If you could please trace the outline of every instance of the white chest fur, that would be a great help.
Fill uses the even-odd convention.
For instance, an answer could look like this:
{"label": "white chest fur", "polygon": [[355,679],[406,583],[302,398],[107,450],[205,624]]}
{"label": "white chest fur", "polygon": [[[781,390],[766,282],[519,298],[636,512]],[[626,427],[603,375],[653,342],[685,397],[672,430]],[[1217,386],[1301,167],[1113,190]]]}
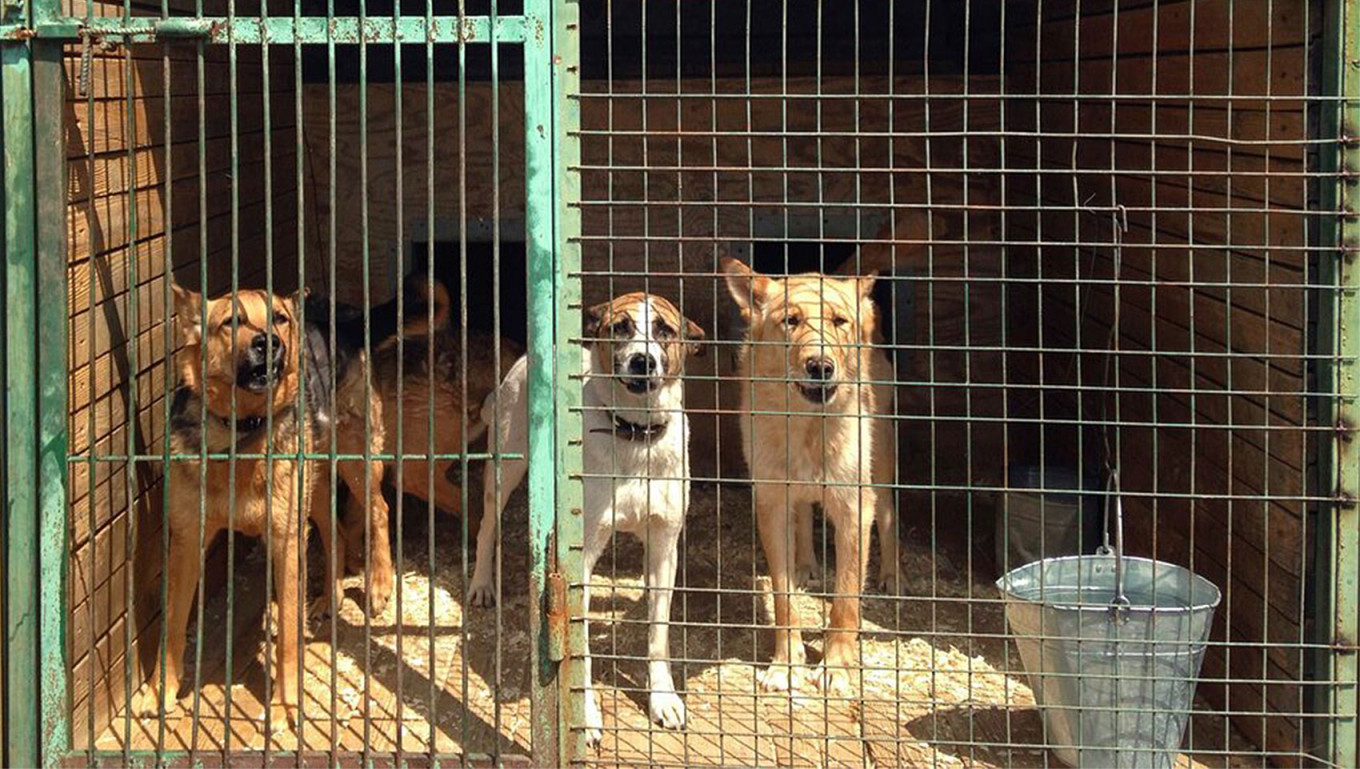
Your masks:
{"label": "white chest fur", "polygon": [[[612,402],[608,378],[593,370],[595,357],[587,352],[583,356],[583,370],[587,377],[583,395],[584,457],[585,478],[583,491],[588,525],[598,523],[610,528],[637,533],[654,516],[678,525],[687,508],[689,491],[688,470],[689,424],[683,409],[682,383],[678,380],[669,380],[645,399],[630,399],[629,403]],[[614,416],[636,424],[667,423],[660,435],[644,440],[630,440],[615,434]]]}

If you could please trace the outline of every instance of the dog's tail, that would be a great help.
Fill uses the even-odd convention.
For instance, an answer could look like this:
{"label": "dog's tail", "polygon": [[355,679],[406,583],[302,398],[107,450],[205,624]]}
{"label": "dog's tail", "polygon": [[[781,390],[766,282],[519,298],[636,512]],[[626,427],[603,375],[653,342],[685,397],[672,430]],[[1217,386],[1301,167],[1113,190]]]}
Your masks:
{"label": "dog's tail", "polygon": [[419,276],[409,275],[403,284],[399,315],[399,300],[395,298],[373,308],[370,314],[369,336],[371,347],[375,350],[394,340],[399,332],[405,338],[426,336],[445,326],[449,320],[451,302],[447,288],[439,281],[428,282]]}

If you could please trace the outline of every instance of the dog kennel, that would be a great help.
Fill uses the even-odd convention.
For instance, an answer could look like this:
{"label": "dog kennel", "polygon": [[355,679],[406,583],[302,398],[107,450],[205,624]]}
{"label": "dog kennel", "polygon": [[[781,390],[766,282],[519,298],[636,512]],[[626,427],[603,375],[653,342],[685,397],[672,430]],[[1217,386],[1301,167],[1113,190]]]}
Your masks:
{"label": "dog kennel", "polygon": [[[123,0],[15,0],[0,7],[4,172],[4,560],[3,733],[6,765],[705,765],[1031,767],[1059,765],[993,582],[1010,566],[1026,500],[1042,499],[1039,530],[1065,536],[1118,496],[1128,553],[1184,566],[1222,590],[1176,766],[1357,766],[1360,606],[1360,463],[1355,454],[1360,6],[1355,0],[661,0]],[[467,606],[483,464],[503,455],[473,439],[451,454],[392,441],[381,456],[447,462],[462,513],[390,492],[397,589],[383,613],[363,612],[364,575],[345,577],[351,595],[303,641],[302,727],[276,734],[260,718],[273,686],[268,552],[249,538],[225,536],[206,548],[179,711],[162,719],[133,716],[128,704],[152,669],[163,635],[166,461],[170,426],[176,371],[171,280],[214,295],[250,287],[288,295],[300,287],[362,309],[399,296],[404,275],[449,288],[454,337],[507,339],[530,353],[530,475],[503,518],[495,609]],[[900,581],[862,596],[861,683],[850,698],[762,692],[756,677],[772,654],[769,587],[738,433],[742,399],[734,365],[745,325],[721,280],[725,256],[770,273],[876,274],[880,342],[892,354],[896,508]],[[619,536],[594,571],[589,637],[604,724],[602,745],[587,748],[583,728],[581,309],[635,289],[666,296],[707,331],[706,354],[684,370],[693,488],[671,617],[671,665],[689,716],[684,730],[664,730],[648,717],[643,544]],[[829,525],[814,529],[820,573],[796,595],[816,659],[835,559]],[[1063,503],[1077,522],[1047,527]]]}

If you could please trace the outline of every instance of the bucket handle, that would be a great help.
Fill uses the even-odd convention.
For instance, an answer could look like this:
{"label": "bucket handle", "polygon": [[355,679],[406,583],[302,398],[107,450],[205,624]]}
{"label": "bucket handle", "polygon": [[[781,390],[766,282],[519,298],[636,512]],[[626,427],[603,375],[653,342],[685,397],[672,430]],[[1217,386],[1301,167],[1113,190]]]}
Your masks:
{"label": "bucket handle", "polygon": [[[1122,624],[1126,622],[1131,604],[1125,593],[1123,553],[1124,548],[1123,535],[1122,501],[1117,469],[1110,467],[1109,474],[1108,491],[1104,521],[1102,545],[1097,549],[1097,554],[1105,556],[1114,555],[1115,583],[1115,594],[1110,606],[1110,620]],[[1111,546],[1111,527],[1114,531],[1114,542]],[[1109,510],[1113,506],[1113,517]]]}

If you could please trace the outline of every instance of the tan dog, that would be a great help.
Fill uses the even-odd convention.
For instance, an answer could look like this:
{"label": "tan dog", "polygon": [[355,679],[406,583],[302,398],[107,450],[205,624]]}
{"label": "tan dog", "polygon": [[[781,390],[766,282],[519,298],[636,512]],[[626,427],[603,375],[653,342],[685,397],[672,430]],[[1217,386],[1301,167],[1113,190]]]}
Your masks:
{"label": "tan dog", "polygon": [[870,295],[876,276],[843,279],[812,273],[778,279],[755,273],[741,262],[724,260],[728,288],[748,325],[747,342],[739,359],[743,444],[753,483],[755,512],[774,591],[776,642],[772,663],[759,679],[766,690],[785,690],[797,685],[797,668],[806,663],[798,616],[790,599],[796,558],[800,570],[815,570],[811,531],[811,507],[819,502],[835,530],[835,588],[820,683],[826,691],[844,691],[857,660],[856,638],[860,621],[859,608],[872,525],[877,518],[883,564],[881,580],[892,585],[896,578],[897,546],[891,491],[873,485],[891,483],[895,461],[891,420],[866,418],[882,413],[890,404],[891,365],[881,350],[874,349],[876,314]]}
{"label": "tan dog", "polygon": [[[300,481],[297,453],[327,450],[333,424],[340,454],[364,452],[363,413],[380,409],[379,401],[364,396],[361,328],[350,321],[336,324],[336,359],[332,360],[325,302],[307,300],[304,325],[300,310],[303,294],[284,297],[252,289],[205,301],[199,293],[175,285],[176,327],[182,346],[175,357],[180,382],[173,396],[169,450],[177,455],[244,453],[233,463],[224,456],[171,461],[167,467],[169,547],[166,569],[165,648],[151,677],[132,704],[133,713],[144,718],[175,711],[182,676],[188,614],[198,583],[203,550],[228,526],[248,536],[268,536],[279,622],[271,722],[276,730],[298,725],[299,653],[308,526],[298,512],[305,509],[318,526],[328,559],[326,593],[314,608],[327,609],[344,555],[344,538],[332,538],[329,496],[313,493],[317,483],[330,478],[328,462],[308,462]],[[369,597],[373,610],[381,610],[393,585],[391,560],[374,558]],[[373,530],[387,532],[387,507],[380,493],[373,494],[369,508]],[[339,461],[338,472],[350,484],[363,483],[363,461]],[[381,452],[384,436],[379,428],[366,440],[370,451]],[[375,490],[382,478],[382,463],[372,463]]]}

